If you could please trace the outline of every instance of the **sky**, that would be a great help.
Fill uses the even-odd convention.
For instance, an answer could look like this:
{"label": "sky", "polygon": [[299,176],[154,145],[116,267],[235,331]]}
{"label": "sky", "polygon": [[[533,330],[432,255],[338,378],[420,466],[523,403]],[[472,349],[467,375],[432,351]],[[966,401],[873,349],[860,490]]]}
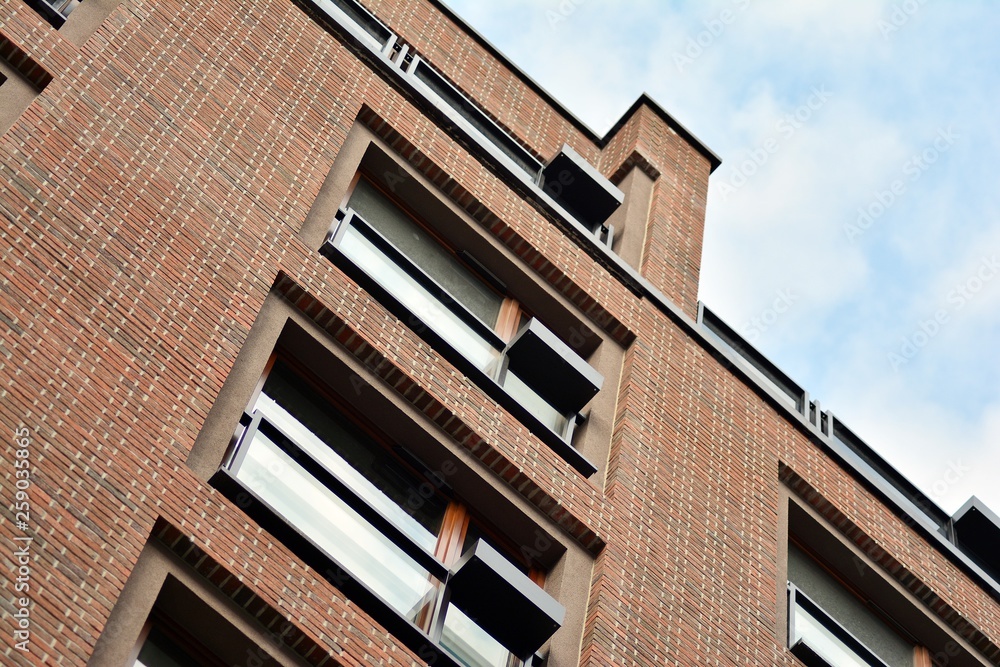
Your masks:
{"label": "sky", "polygon": [[1000,38],[1000,4],[988,1],[900,0],[722,0],[703,2],[580,0],[447,0],[447,4],[599,135],[603,135],[644,91],[723,159],[710,182],[699,298],[950,514],[974,494],[1000,514],[1000,246]]}

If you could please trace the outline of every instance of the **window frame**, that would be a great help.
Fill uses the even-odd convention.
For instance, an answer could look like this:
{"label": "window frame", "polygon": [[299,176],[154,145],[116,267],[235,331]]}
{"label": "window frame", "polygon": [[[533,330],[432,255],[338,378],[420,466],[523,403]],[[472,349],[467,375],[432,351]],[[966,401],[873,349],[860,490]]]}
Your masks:
{"label": "window frame", "polygon": [[788,636],[786,647],[809,667],[837,667],[832,665],[811,646],[801,639],[796,642],[796,615],[793,611],[800,607],[815,619],[836,638],[849,648],[860,659],[872,667],[888,667],[888,665],[877,656],[819,605],[812,600],[790,580],[787,585],[788,595]]}
{"label": "window frame", "polygon": [[[505,359],[507,340],[500,333],[509,333],[514,337],[523,318],[528,317],[527,323],[546,328],[539,320],[521,306],[517,300],[498,289],[498,282],[458,253],[402,201],[389,192],[362,166],[355,172],[319,251],[374,296],[392,313],[406,322],[414,331],[519,420],[575,469],[586,477],[592,476],[598,470],[573,444],[574,431],[587,419],[579,410],[568,412],[559,409],[548,400],[540,396],[562,419],[561,429],[555,429],[536,414],[503,385],[507,370]],[[496,328],[491,328],[451,295],[401,250],[385,237],[359,213],[349,206],[349,201],[358,182],[362,177],[408,217],[410,221],[427,233],[485,284],[505,297]],[[374,246],[407,275],[439,300],[441,305],[467,325],[498,353],[497,365],[485,371],[444,338],[442,334],[416,314],[362,265],[356,262],[340,248],[349,230],[353,230]],[[604,378],[578,355],[575,360],[567,360],[571,365],[588,370],[594,391],[588,403],[599,391]]]}
{"label": "window frame", "polygon": [[[361,598],[344,602],[357,585],[337,579],[330,562],[306,542],[253,507],[254,500],[236,485],[220,486],[213,479],[233,438],[238,436],[239,419],[260,384],[262,372],[274,350],[298,360],[356,412],[373,422],[394,442],[406,442],[407,448],[436,471],[442,471],[448,460],[456,464],[454,474],[446,474],[449,485],[464,498],[474,499],[477,511],[547,571],[543,589],[553,598],[565,602],[566,615],[561,628],[542,649],[556,661],[578,662],[586,623],[586,598],[597,549],[592,541],[576,537],[571,519],[590,526],[570,509],[562,515],[563,500],[556,497],[554,509],[545,499],[553,496],[545,481],[538,479],[542,494],[510,482],[498,470],[500,463],[509,459],[484,438],[476,449],[470,439],[463,439],[465,419],[444,420],[425,409],[426,384],[405,374],[405,366],[384,357],[346,322],[307,292],[299,292],[294,281],[281,276],[263,303],[185,461],[196,478],[214,488],[228,518],[287,555],[288,562],[311,568],[311,581],[324,587],[338,604],[361,605]],[[426,647],[427,639],[414,628],[371,608],[364,614],[394,636],[396,646]],[[352,166],[329,196],[338,202],[354,170]],[[603,419],[590,421],[588,429],[603,425]],[[466,426],[471,434],[479,434],[477,424]],[[433,397],[431,406],[443,405]],[[601,400],[614,398],[609,392]]]}
{"label": "window frame", "polygon": [[[789,546],[795,545],[846,592],[913,647],[912,664],[916,667],[928,667],[940,657],[956,667],[970,667],[988,664],[981,653],[923,601],[914,597],[911,591],[894,579],[855,545],[856,538],[844,535],[819,512],[804,491],[783,481],[779,487],[778,575],[775,580],[779,613],[776,617],[775,634],[780,644],[790,649],[789,616],[792,612],[788,592],[789,576]],[[783,475],[794,474],[782,463]],[[962,625],[968,628],[968,623],[963,620]]]}
{"label": "window frame", "polygon": [[83,3],[82,0],[61,0],[56,3],[51,2],[48,0],[24,0],[25,3],[57,30],[64,26],[73,12]]}
{"label": "window frame", "polygon": [[[265,383],[278,362],[282,363],[334,410],[360,436],[368,439],[417,478],[429,479],[429,468],[413,454],[391,442],[366,418],[330,389],[297,359],[278,352],[273,352],[240,420],[240,424],[216,474],[211,478],[210,483],[236,502],[249,515],[317,570],[324,571],[315,561],[316,550],[335,566],[324,568],[328,579],[333,574],[333,583],[369,613],[377,613],[381,620],[385,612],[394,615],[398,623],[383,623],[391,632],[412,647],[420,646],[421,656],[430,642],[437,656],[446,665],[459,664],[442,642],[450,595],[450,578],[457,573],[453,568],[483,540],[497,550],[544,596],[545,570],[494,528],[483,516],[443,484],[431,484],[434,494],[448,501],[433,551],[428,551],[312,456],[276,424],[268,422],[258,405]],[[362,576],[354,574],[318,545],[238,478],[239,467],[246,456],[258,432],[264,433],[277,447],[294,459],[297,464],[433,577],[427,601],[411,621],[367,585]],[[518,656],[508,650],[507,667],[525,667],[535,663],[537,656]],[[468,549],[464,546],[469,528],[474,524],[481,535]],[[302,540],[311,544],[313,554],[303,554]],[[413,642],[414,630],[422,634],[424,641],[418,644]],[[412,630],[402,636],[395,628],[407,626]],[[296,533],[300,539],[286,539]]]}
{"label": "window frame", "polygon": [[209,667],[239,664],[251,653],[269,665],[285,667],[305,667],[309,663],[305,656],[317,645],[305,637],[293,622],[273,607],[266,605],[275,615],[266,617],[259,614],[261,599],[254,594],[255,607],[249,608],[245,593],[238,601],[232,589],[220,584],[233,573],[220,565],[218,571],[227,573],[222,577],[211,578],[191,562],[184,559],[169,541],[164,541],[159,533],[165,529],[178,530],[170,521],[161,517],[156,522],[151,533],[127,575],[96,640],[88,664],[100,667],[134,665],[151,626],[169,623],[171,631],[179,630],[195,641],[197,655],[218,658],[217,662],[206,661]]}
{"label": "window frame", "polygon": [[[503,343],[508,342],[518,330],[520,320],[524,318],[531,319],[534,315],[506,291],[506,287],[499,279],[491,275],[469,252],[456,250],[448,240],[424,221],[408,202],[391,192],[372,174],[362,166],[356,171],[338,209],[345,214],[350,208],[350,201],[359,183],[363,179],[373,188],[399,209],[416,225],[491,291],[503,298],[496,324],[489,330]],[[417,264],[396,247],[366,220],[366,227],[380,237],[378,242],[383,243],[417,270],[433,289],[439,290],[444,298],[461,307],[465,314],[489,329],[490,325],[473,314],[443,288]],[[335,218],[327,234],[333,234],[340,226]]]}
{"label": "window frame", "polygon": [[[271,354],[241,419],[241,427],[245,420],[261,422],[261,416],[254,417],[255,407],[267,381],[277,363],[282,363],[340,415],[350,430],[355,430],[387,452],[392,460],[414,475],[425,479],[437,475],[419,457],[385,436],[371,419],[360,413],[332,390],[299,360],[281,351],[276,351]],[[451,565],[462,555],[462,543],[467,527],[473,522],[478,523],[477,528],[504,550],[508,559],[516,560],[519,566],[528,569],[530,577],[536,578],[540,587],[544,584],[545,570],[540,564],[531,562],[518,552],[514,544],[495,529],[490,522],[465,501],[455,496],[446,482],[429,481],[436,496],[447,501],[450,506],[443,521],[448,520],[448,511],[465,515],[460,535],[451,537],[458,540],[455,554],[449,544],[442,545],[443,526],[433,555],[443,548],[449,558],[440,560],[446,568]],[[234,438],[223,459],[223,466],[240,456],[240,443]],[[356,495],[344,482],[338,480],[336,484],[347,492]],[[251,439],[252,433],[249,427],[239,439],[245,441]],[[282,437],[290,441],[293,447],[299,448],[289,435],[282,433]],[[317,462],[324,475],[333,475]],[[271,425],[269,430],[281,432],[277,426]],[[378,513],[376,508],[363,510]],[[357,498],[358,503],[366,504],[363,499]],[[397,529],[403,539],[410,540]]]}

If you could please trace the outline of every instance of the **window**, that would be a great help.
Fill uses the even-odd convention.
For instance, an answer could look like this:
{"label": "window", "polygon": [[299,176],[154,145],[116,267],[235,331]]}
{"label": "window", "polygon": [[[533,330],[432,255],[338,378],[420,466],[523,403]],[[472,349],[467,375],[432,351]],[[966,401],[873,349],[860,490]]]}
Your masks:
{"label": "window", "polygon": [[527,185],[556,209],[556,215],[568,221],[575,220],[610,251],[614,241],[614,227],[607,222],[609,217],[624,202],[624,193],[568,145],[564,145],[549,162],[544,164],[510,132],[502,127],[478,104],[451,82],[361,4],[355,0],[311,0],[315,7],[331,19],[339,32],[348,34],[379,56],[376,60],[389,67],[391,72],[400,76],[444,117],[446,130],[458,129],[478,146],[476,156],[488,155],[504,166],[520,185]]}
{"label": "window", "polygon": [[[343,573],[357,584],[361,605],[376,617],[383,609],[417,633],[409,644],[429,641],[460,664],[475,667],[513,667],[521,665],[560,627],[565,610],[539,587],[545,574],[484,522],[465,502],[451,493],[447,478],[456,471],[452,462],[433,472],[403,446],[386,442],[372,426],[349,418],[338,409],[339,401],[293,362],[276,357],[252,406],[244,413],[242,433],[213,484],[238,491],[236,501],[246,508],[248,498],[314,545],[328,558],[335,580]],[[227,487],[227,478],[238,485]]]}
{"label": "window", "polygon": [[385,305],[527,425],[587,477],[597,469],[570,446],[574,429],[582,420],[580,411],[598,391],[604,379],[506,292],[504,285],[467,253],[457,253],[446,247],[436,235],[365,176],[359,173],[323,251],[371,290]]}
{"label": "window", "polygon": [[81,0],[25,0],[26,3],[33,8],[54,27],[58,29],[63,25],[73,10],[79,6]]}
{"label": "window", "polygon": [[474,103],[428,64],[418,56],[414,56],[407,73],[422,85],[422,90],[434,98],[441,100],[447,107],[454,110],[476,133],[485,138],[531,178],[536,181],[542,165],[533,156]]}
{"label": "window", "polygon": [[[139,569],[140,577],[163,578],[155,599],[138,618],[118,619],[120,625],[136,625],[137,635],[113,631],[114,640],[125,652],[119,655],[105,645],[103,653],[95,654],[97,664],[113,664],[131,667],[229,667],[233,665],[255,665],[259,667],[297,667],[304,664],[288,652],[279,632],[265,633],[258,620],[239,606],[212,599],[211,592],[193,572],[177,572],[175,563],[161,551],[151,552],[147,550],[144,554],[156,565]],[[168,574],[159,568],[168,568]],[[157,590],[151,584],[148,589]]]}
{"label": "window", "polygon": [[790,544],[788,556],[789,626],[789,648],[810,667],[846,667],[850,666],[897,667],[914,667],[914,644],[904,639],[807,553],[794,544]]}
{"label": "window", "polygon": [[0,135],[4,134],[20,117],[38,95],[48,84],[53,77],[35,62],[27,53],[2,34],[0,34]]}
{"label": "window", "polygon": [[202,654],[204,659],[198,660],[191,653],[193,641],[176,638],[167,633],[161,626],[157,625],[148,628],[137,658],[133,664],[137,667],[187,667],[205,665],[207,660],[211,660],[213,667],[220,664],[218,660]]}
{"label": "window", "polygon": [[[800,497],[788,495],[787,572],[779,593],[787,604],[787,616],[782,639],[793,654],[810,667],[853,667],[860,664],[881,667],[929,667],[946,663],[949,667],[968,667],[984,664],[971,643],[962,638],[970,628],[970,623],[952,613],[945,615],[926,601],[919,600],[907,591],[915,580],[907,573],[908,584],[903,587],[893,573],[871,560],[854,546],[860,542],[871,543],[867,536],[852,528],[850,538],[838,531]],[[810,492],[810,497],[819,502],[823,498]]]}

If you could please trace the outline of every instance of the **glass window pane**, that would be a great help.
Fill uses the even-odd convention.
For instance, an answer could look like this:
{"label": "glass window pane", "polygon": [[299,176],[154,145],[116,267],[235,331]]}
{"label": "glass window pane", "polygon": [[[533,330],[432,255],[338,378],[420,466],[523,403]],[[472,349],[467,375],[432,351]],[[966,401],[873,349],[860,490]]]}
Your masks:
{"label": "glass window pane", "polygon": [[507,392],[548,427],[561,436],[565,433],[567,422],[566,416],[558,411],[513,373],[508,370],[504,377],[503,385]]}
{"label": "glass window pane", "polygon": [[870,650],[891,667],[912,667],[913,645],[890,627],[808,554],[793,544],[789,544],[788,555],[788,579],[826,613]]}
{"label": "glass window pane", "polygon": [[433,601],[435,590],[434,579],[426,571],[327,488],[321,484],[263,434],[258,432],[251,443],[237,474],[239,480],[263,499],[290,524],[309,538],[396,610],[413,622],[422,609]]}
{"label": "glass window pane", "polygon": [[856,653],[824,627],[821,622],[816,619],[800,606],[796,605],[794,612],[794,621],[795,637],[793,637],[792,645],[801,640],[829,663],[838,667],[870,667],[868,662],[859,657]]}
{"label": "glass window pane", "polygon": [[427,498],[418,491],[424,481],[403,467],[384,447],[346,423],[324,398],[279,360],[270,373],[255,407],[264,413],[267,419],[292,439],[315,460],[431,554],[434,550],[447,504],[447,500],[437,494]]}
{"label": "glass window pane", "polygon": [[363,177],[358,183],[349,201],[349,206],[359,213],[369,223],[430,276],[453,297],[491,328],[496,325],[503,297],[493,291],[451,253],[420,227],[404,212]]}
{"label": "glass window pane", "polygon": [[353,228],[349,228],[341,241],[340,249],[347,257],[366,270],[368,274],[397,299],[422,322],[430,327],[467,359],[481,369],[488,372],[494,367],[499,355],[498,351],[406,272],[387,257],[376,247]]}
{"label": "glass window pane", "polygon": [[441,642],[442,647],[468,667],[506,667],[510,654],[504,647],[453,604],[447,608]]}

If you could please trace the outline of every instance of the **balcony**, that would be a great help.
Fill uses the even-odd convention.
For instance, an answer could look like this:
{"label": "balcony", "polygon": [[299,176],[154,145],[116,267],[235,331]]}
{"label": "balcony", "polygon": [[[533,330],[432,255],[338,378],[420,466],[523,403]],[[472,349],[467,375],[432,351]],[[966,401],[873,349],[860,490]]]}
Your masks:
{"label": "balcony", "polygon": [[443,486],[428,495],[426,474],[414,455],[399,456],[400,445],[381,441],[376,433],[355,423],[291,366],[279,359],[267,376],[259,396],[243,415],[239,437],[211,482],[244,511],[409,646],[437,664],[482,667],[501,664],[524,667],[564,621],[565,609],[528,577],[529,566],[512,561],[517,547],[496,547],[459,497]]}
{"label": "balcony", "polygon": [[703,304],[699,304],[698,332],[715,345],[722,362],[732,369],[737,370],[770,401],[798,418],[801,424],[812,431],[815,439],[873,490],[903,512],[904,521],[911,526],[920,528],[936,538],[947,553],[957,554],[965,567],[972,565],[974,574],[982,580],[996,598],[1000,599],[1000,531],[1000,518],[975,497],[951,517],[831,412],[821,410],[818,401],[810,401],[808,393]]}
{"label": "balcony", "polygon": [[348,208],[320,250],[356,280],[402,321],[409,323],[411,328],[579,472],[588,477],[596,472],[596,467],[572,446],[573,432],[583,418],[579,412],[600,388],[603,378],[556,337],[539,320],[531,318],[507,344],[475,311],[479,309],[466,294],[455,296],[457,289],[449,290],[441,284],[448,279],[443,270],[432,269],[438,276],[432,277],[427,269],[438,261],[423,255],[423,267],[353,209]]}

